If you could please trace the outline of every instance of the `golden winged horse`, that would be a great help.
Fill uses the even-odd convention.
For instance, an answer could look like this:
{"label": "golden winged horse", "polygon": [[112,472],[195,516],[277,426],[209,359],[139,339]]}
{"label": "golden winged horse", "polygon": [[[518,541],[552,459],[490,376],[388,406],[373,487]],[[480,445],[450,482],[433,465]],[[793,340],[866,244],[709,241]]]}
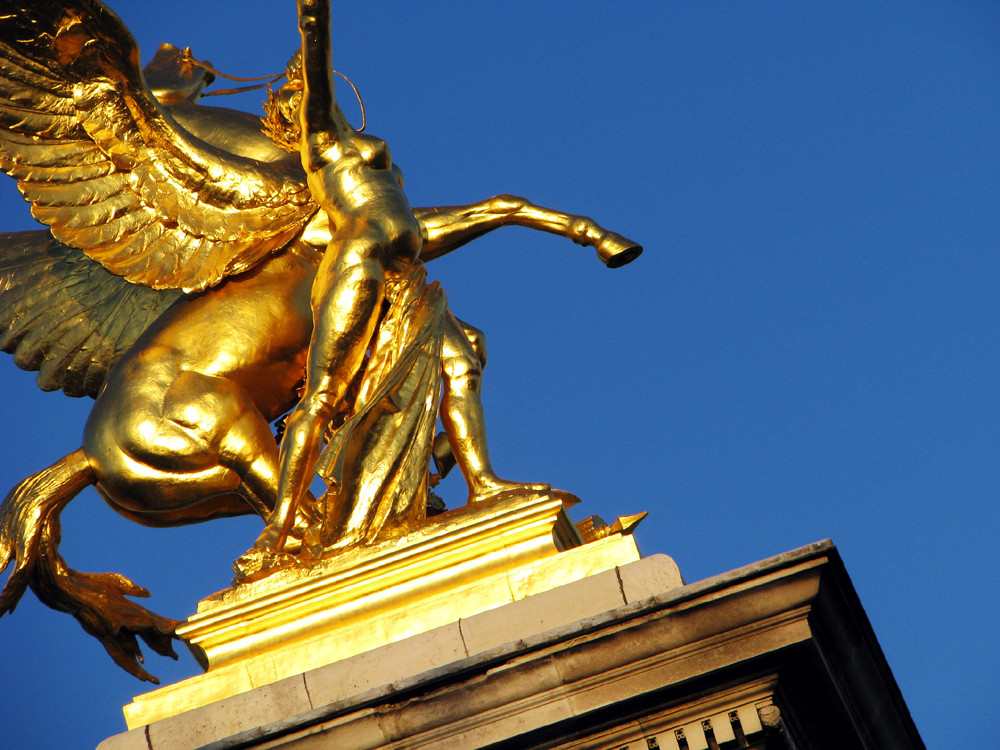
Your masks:
{"label": "golden winged horse", "polygon": [[[265,531],[237,565],[237,580],[249,580],[308,557],[371,543],[421,522],[426,513],[429,468],[437,418],[475,503],[524,486],[497,477],[487,451],[480,387],[485,354],[481,333],[451,315],[439,285],[427,283],[423,264],[503,225],[524,225],[596,247],[601,260],[613,268],[634,260],[642,248],[586,218],[549,210],[509,194],[460,207],[410,208],[386,142],[352,129],[337,106],[331,69],[328,0],[298,0],[301,51],[288,66],[288,81],[267,101],[265,119],[197,103],[212,76],[186,53],[164,46],[143,76],[137,44],[117,16],[97,0],[0,0],[0,168],[13,177],[45,231],[0,234],[0,344],[24,370],[39,370],[39,387],[96,399],[79,449],[19,483],[0,507],[0,570],[14,566],[0,597],[0,614],[11,611],[29,585],[46,605],[73,614],[123,668],[143,680],[157,681],[142,668],[137,635],[159,654],[171,655],[175,623],[124,598],[149,594],[121,575],[74,572],[58,554],[59,513],[78,492],[92,484],[113,509],[140,524],[166,527],[255,512],[266,521]],[[320,499],[308,492],[317,471],[330,487]],[[270,424],[292,410],[279,445]]]}

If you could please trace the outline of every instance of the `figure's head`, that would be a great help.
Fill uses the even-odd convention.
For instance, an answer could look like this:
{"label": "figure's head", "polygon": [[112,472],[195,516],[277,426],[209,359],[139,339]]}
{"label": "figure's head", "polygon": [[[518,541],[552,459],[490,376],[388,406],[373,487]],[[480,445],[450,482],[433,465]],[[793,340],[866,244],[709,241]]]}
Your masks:
{"label": "figure's head", "polygon": [[[304,86],[301,50],[297,50],[287,64],[284,84],[276,91],[268,85],[268,96],[264,104],[263,131],[277,145],[290,152],[298,152],[300,147],[301,132],[298,111]],[[388,147],[383,140],[361,132],[353,129],[345,122],[351,141],[367,162],[376,168],[390,168],[399,184],[403,188],[404,180],[401,170],[392,161]],[[356,94],[358,90],[347,80]],[[362,117],[365,109],[362,103]]]}
{"label": "figure's head", "polygon": [[301,133],[298,116],[298,109],[303,88],[302,57],[300,49],[292,57],[286,65],[286,82],[275,92],[269,85],[267,98],[264,104],[265,115],[262,117],[263,131],[279,146],[290,152],[298,152]]}

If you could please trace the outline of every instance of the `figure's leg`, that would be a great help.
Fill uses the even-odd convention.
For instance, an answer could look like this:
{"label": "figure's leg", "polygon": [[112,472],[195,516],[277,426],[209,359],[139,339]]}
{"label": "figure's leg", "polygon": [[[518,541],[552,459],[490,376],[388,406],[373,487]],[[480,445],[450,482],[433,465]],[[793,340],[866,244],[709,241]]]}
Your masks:
{"label": "figure's leg", "polygon": [[321,449],[323,434],[332,415],[343,399],[349,384],[360,366],[373,333],[384,292],[383,267],[376,255],[377,246],[366,234],[346,241],[337,253],[331,245],[321,262],[312,291],[312,304],[314,327],[307,360],[305,391],[299,404],[289,417],[280,451],[280,477],[277,503],[265,529],[255,545],[256,550],[280,550],[291,527],[299,500],[308,490]]}
{"label": "figure's leg", "polygon": [[476,358],[480,364],[481,368],[485,368],[488,359],[486,346],[485,333],[481,330],[462,320],[449,311],[449,315],[454,319],[464,337],[469,343]]}
{"label": "figure's leg", "polygon": [[[447,432],[441,432],[435,436],[432,448],[433,460],[438,472],[435,476],[437,481],[441,480],[453,469],[457,462]],[[487,354],[485,336],[484,332],[460,319],[449,311],[470,346],[479,364],[481,372],[485,367],[487,362]],[[448,388],[448,380],[444,381],[444,389]]]}
{"label": "figure's leg", "polygon": [[[214,517],[222,517],[241,503],[252,508],[265,520],[269,520],[277,504],[280,470],[279,450],[268,423],[255,411],[248,410],[235,422],[220,446],[220,463],[236,471],[241,481],[234,494],[207,499],[199,505],[203,513],[212,513]],[[314,555],[319,553],[319,526],[322,520],[316,508],[316,500],[307,487],[299,498],[286,537],[281,541],[281,553],[298,554],[304,549]],[[251,445],[259,446],[258,450],[246,450]],[[236,565],[238,576],[244,572]]]}
{"label": "figure's leg", "polygon": [[459,322],[450,313],[446,315],[442,354],[443,385],[441,418],[455,458],[469,486],[469,502],[482,502],[502,492],[519,489],[548,489],[548,485],[528,485],[500,479],[492,468],[487,445],[484,412],[481,399],[482,364]]}

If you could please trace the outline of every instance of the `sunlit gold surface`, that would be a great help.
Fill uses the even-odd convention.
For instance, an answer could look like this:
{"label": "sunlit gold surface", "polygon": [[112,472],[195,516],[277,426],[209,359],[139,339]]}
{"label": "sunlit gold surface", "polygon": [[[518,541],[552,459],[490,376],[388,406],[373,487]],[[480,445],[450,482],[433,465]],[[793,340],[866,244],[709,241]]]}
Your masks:
{"label": "sunlit gold surface", "polygon": [[[595,248],[606,266],[621,266],[642,252],[638,245],[580,216],[560,213],[507,194],[466,206],[411,209],[386,143],[350,128],[337,105],[330,71],[329,0],[298,0],[301,59],[289,64],[288,83],[268,101],[268,137],[256,117],[196,103],[211,77],[175,48],[161,48],[145,82],[135,41],[116,16],[95,0],[0,0],[0,168],[15,178],[34,215],[51,231],[0,236],[0,344],[25,369],[38,369],[40,386],[98,398],[84,431],[82,448],[19,484],[0,507],[0,569],[15,565],[0,598],[0,613],[12,609],[29,584],[48,605],[73,613],[123,667],[141,679],[154,679],[141,667],[136,635],[167,654],[175,625],[123,597],[144,591],[119,575],[94,576],[71,570],[57,554],[59,513],[79,490],[91,484],[125,517],[153,526],[173,526],[252,512],[266,520],[265,531],[237,564],[237,579],[248,583],[270,575],[303,575],[338,553],[406,536],[425,523],[434,426],[439,417],[446,431],[433,455],[453,457],[467,481],[470,504],[490,504],[511,490],[542,491],[545,487],[500,480],[489,459],[480,390],[485,353],[481,333],[452,316],[442,289],[427,282],[423,263],[509,223],[551,232]],[[319,499],[307,492],[317,471],[330,487]],[[269,424],[290,410],[279,444]]]}
{"label": "sunlit gold surface", "polygon": [[585,546],[566,515],[562,499],[548,492],[516,492],[488,506],[475,506],[446,513],[405,537],[338,556],[312,569],[307,577],[279,573],[257,583],[237,587],[208,598],[179,630],[209,667],[207,673],[138,697],[124,710],[130,728],[141,725],[388,644],[639,559],[632,536],[615,533]]}

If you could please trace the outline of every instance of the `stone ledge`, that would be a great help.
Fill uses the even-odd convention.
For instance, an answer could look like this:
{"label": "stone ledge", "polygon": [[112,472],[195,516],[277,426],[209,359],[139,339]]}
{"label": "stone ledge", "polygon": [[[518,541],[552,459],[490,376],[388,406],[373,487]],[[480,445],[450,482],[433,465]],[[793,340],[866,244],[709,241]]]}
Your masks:
{"label": "stone ledge", "polygon": [[[300,674],[159,720],[105,741],[101,748],[123,750],[157,748],[194,748],[218,738],[254,727],[273,716],[270,704],[280,695],[285,716],[299,714],[382,687],[405,683],[416,675],[429,674],[452,663],[465,661],[479,653],[503,652],[510,641],[520,642],[524,635],[560,629],[683,584],[677,565],[666,555],[656,555],[607,570],[428,631]],[[567,559],[569,571],[580,571],[573,558],[588,551],[588,545],[569,551],[536,571],[544,580],[560,580],[558,559]],[[596,549],[623,547],[626,555],[637,554],[632,537],[617,537],[594,543]],[[521,589],[531,591],[527,582]],[[106,744],[113,741],[127,744]]]}
{"label": "stone ledge", "polygon": [[[472,748],[500,742],[509,747],[529,748],[544,739],[544,746],[565,748],[644,747],[643,737],[660,738],[664,747],[673,747],[674,732],[688,730],[693,739],[702,726],[727,736],[726,716],[742,721],[743,731],[778,732],[817,705],[828,719],[804,722],[809,748],[918,749],[923,748],[833,545],[823,542],[669,592],[649,585],[629,595],[627,581],[658,580],[649,570],[664,564],[655,557],[617,568],[622,606],[543,631],[536,609],[521,602],[482,614],[497,618],[496,638],[509,637],[507,615],[524,614],[522,636],[472,654],[463,642],[464,621],[301,676],[308,700],[276,722],[260,722],[224,737],[237,715],[264,717],[265,707],[254,713],[255,701],[268,699],[256,692],[198,710],[108,740],[100,750],[235,750],[239,748]],[[576,586],[581,598],[593,586],[605,593],[605,581],[584,581],[547,593],[555,606]],[[470,655],[418,673],[433,652],[448,660],[464,652]],[[391,678],[393,665],[410,675]],[[550,742],[553,736],[566,738],[566,745]],[[732,691],[748,676],[747,689]]]}

